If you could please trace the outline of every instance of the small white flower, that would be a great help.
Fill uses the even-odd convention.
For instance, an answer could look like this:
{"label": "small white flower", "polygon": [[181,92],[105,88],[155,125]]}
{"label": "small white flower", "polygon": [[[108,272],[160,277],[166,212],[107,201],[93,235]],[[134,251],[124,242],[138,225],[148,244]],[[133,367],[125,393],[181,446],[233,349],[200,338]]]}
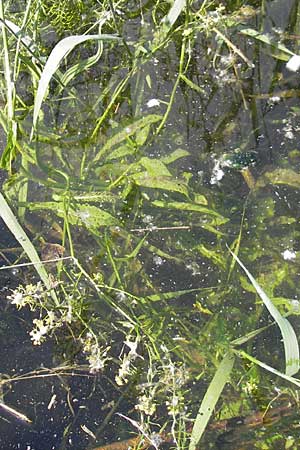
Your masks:
{"label": "small white flower", "polygon": [[7,297],[11,302],[11,304],[14,304],[19,309],[26,305],[26,299],[25,295],[21,292],[14,292],[13,295]]}
{"label": "small white flower", "polygon": [[296,252],[286,249],[282,254],[284,260],[294,260],[296,257]]}
{"label": "small white flower", "polygon": [[300,56],[298,55],[293,55],[289,60],[286,65],[287,70],[294,72],[298,71],[300,67]]}
{"label": "small white flower", "polygon": [[49,327],[48,325],[44,325],[44,320],[34,319],[33,322],[36,326],[36,328],[35,328],[29,333],[30,335],[34,345],[40,345],[45,339],[44,335],[45,336],[48,333]]}
{"label": "small white flower", "polygon": [[160,101],[157,99],[150,99],[147,103],[147,107],[150,108],[155,107],[160,105]]}

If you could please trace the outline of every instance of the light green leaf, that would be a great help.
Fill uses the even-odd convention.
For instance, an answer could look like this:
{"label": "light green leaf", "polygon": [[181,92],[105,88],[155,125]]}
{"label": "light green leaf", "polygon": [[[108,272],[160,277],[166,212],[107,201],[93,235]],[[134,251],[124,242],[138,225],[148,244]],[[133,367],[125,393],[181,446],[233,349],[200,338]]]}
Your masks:
{"label": "light green leaf", "polygon": [[198,204],[204,205],[208,205],[208,202],[205,196],[201,194],[195,194],[194,199],[195,203]]}
{"label": "light green leaf", "polygon": [[189,152],[183,149],[179,149],[181,148],[177,149],[171,153],[159,159],[163,162],[163,163],[167,165],[172,163],[183,157],[189,156]]}
{"label": "light green leaf", "polygon": [[95,206],[86,204],[79,204],[73,207],[68,210],[68,214],[67,218],[70,223],[76,225],[82,225],[94,232],[96,230],[100,227],[113,226],[119,226],[120,222],[114,217],[109,213]]}
{"label": "light green leaf", "polygon": [[149,176],[152,177],[171,177],[171,174],[165,165],[161,160],[157,159],[153,159],[146,157],[144,157],[140,159],[139,164],[143,166],[146,170]]}
{"label": "light green leaf", "polygon": [[128,144],[124,144],[114,150],[106,156],[106,161],[110,161],[116,159],[124,158],[126,156],[132,155],[134,154],[136,150],[133,146]]}
{"label": "light green leaf", "polygon": [[190,443],[189,450],[195,450],[204,432],[208,422],[213,412],[217,402],[220,396],[225,385],[228,380],[234,364],[235,359],[234,355],[229,351],[224,357],[215,374],[206,392],[199,409],[192,431]]}
{"label": "light green leaf", "polygon": [[234,348],[233,352],[238,355],[249,360],[254,363],[261,367],[277,376],[281,377],[281,378],[294,384],[299,387],[300,387],[300,380],[291,376],[288,375],[281,372],[261,361],[250,355],[244,351],[240,350],[235,350]]}
{"label": "light green leaf", "polygon": [[276,185],[284,185],[289,186],[295,188],[300,188],[300,174],[290,169],[279,168],[272,171],[268,171],[264,173],[261,177],[259,177],[255,185],[255,189],[263,187],[269,184]]}
{"label": "light green leaf", "polygon": [[[249,29],[243,29],[239,32],[255,39],[268,45],[274,48],[280,52],[280,59],[284,59],[286,61],[290,60],[290,56],[296,55],[295,54],[282,44],[279,42],[274,42],[274,40],[270,38],[270,36],[253,29],[247,28]],[[273,56],[276,57],[276,55]]]}
{"label": "light green leaf", "polygon": [[259,285],[251,274],[236,255],[230,250],[230,252],[234,258],[242,268],[244,270],[262,301],[263,301],[269,312],[278,325],[280,329],[282,336],[284,345],[285,353],[286,366],[285,371],[288,376],[292,376],[299,371],[299,347],[297,337],[293,328],[289,321],[283,317],[263,290]]}
{"label": "light green leaf", "polygon": [[186,4],[186,0],[175,0],[172,6],[167,15],[163,18],[162,22],[166,24],[171,28],[174,24],[184,8]]}
{"label": "light green leaf", "polygon": [[189,79],[183,74],[180,74],[181,79],[192,89],[201,94],[204,94],[205,92],[205,90],[201,88]]}
{"label": "light green leaf", "polygon": [[[99,207],[87,204],[78,204],[70,206],[66,213],[65,207],[63,202],[39,202],[35,203],[28,203],[27,205],[29,210],[38,210],[45,209],[52,210],[57,216],[68,220],[69,223],[73,225],[84,226],[92,231],[96,230],[100,227],[113,226],[119,226],[120,222],[112,215]],[[84,201],[97,201],[97,198],[88,198]]]}
{"label": "light green leaf", "polygon": [[137,120],[129,125],[125,127],[120,131],[108,139],[104,145],[98,152],[93,161],[93,163],[98,161],[110,150],[116,145],[119,144],[137,132],[141,130],[141,128],[146,127],[162,119],[160,115],[158,115],[151,114]]}
{"label": "light green leaf", "polygon": [[144,173],[140,173],[130,176],[138,186],[146,187],[149,188],[166,190],[167,191],[178,192],[188,197],[188,190],[186,185],[183,181],[175,180],[170,177],[150,177],[147,172],[142,172]]}
{"label": "light green leaf", "polygon": [[19,223],[16,217],[7,202],[3,195],[0,192],[0,215],[10,231],[14,235],[15,239],[19,242],[29,259],[33,264],[39,276],[45,285],[47,289],[51,290],[51,294],[56,303],[58,303],[58,301],[55,293],[52,289],[48,276],[47,272],[44,267],[35,248]]}
{"label": "light green leaf", "polygon": [[46,94],[51,78],[58,68],[62,60],[72,51],[74,47],[86,41],[91,40],[113,40],[117,41],[121,39],[117,36],[102,34],[97,35],[76,35],[67,37],[61,40],[53,49],[48,58],[40,78],[37,92],[35,98],[33,116],[33,124],[32,128],[31,135],[32,136],[36,125],[40,109],[41,109],[42,102]]}

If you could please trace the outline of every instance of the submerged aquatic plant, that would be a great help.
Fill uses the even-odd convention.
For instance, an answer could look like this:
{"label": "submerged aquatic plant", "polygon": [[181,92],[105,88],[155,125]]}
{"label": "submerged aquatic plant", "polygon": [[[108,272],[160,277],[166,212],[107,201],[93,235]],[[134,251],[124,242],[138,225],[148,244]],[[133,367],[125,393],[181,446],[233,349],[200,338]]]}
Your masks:
{"label": "submerged aquatic plant", "polygon": [[[53,336],[62,362],[70,361],[97,385],[97,373],[108,378],[118,402],[123,394],[130,405],[122,418],[157,448],[164,439],[180,449],[197,447],[220,400],[219,415],[239,415],[241,410],[252,411],[254,394],[269,381],[252,375],[249,371],[258,366],[299,386],[295,375],[299,363],[298,344],[292,327],[284,316],[286,312],[299,315],[288,298],[295,287],[298,257],[298,216],[277,209],[281,185],[289,189],[300,186],[297,170],[286,168],[286,158],[279,159],[279,168],[258,173],[255,184],[245,172],[259,150],[259,109],[254,104],[259,94],[248,84],[253,77],[255,52],[246,39],[263,42],[263,33],[253,34],[247,23],[261,11],[259,7],[246,10],[237,2],[188,2],[177,0],[172,3],[149,2],[128,8],[128,2],[94,2],[43,0],[27,2],[26,11],[16,14],[10,3],[0,9],[3,42],[4,76],[1,80],[2,101],[6,105],[0,116],[0,122],[7,139],[0,164],[12,174],[3,187],[1,215],[30,260],[43,283],[33,281],[31,271],[26,274],[27,280],[8,295],[9,302],[18,309],[28,307],[33,311],[28,338],[37,346]],[[265,363],[273,350],[263,350],[261,359],[251,355],[250,339],[259,336],[268,326],[259,329],[263,306],[252,301],[255,290],[261,295],[260,285],[269,288],[262,298],[281,330],[286,356],[286,373]],[[224,242],[236,238],[233,247],[260,274],[255,281],[246,271],[251,283],[242,275],[233,279],[234,262],[229,261]],[[53,269],[40,258],[35,248],[35,239],[41,232],[50,244],[64,249],[71,257],[61,258]],[[241,171],[250,189],[246,206],[238,185],[230,186],[229,177],[221,178],[228,167]],[[274,226],[275,234],[284,231],[277,249],[266,231]],[[282,126],[283,136],[287,139],[298,130],[289,123]],[[216,164],[209,184],[210,154],[215,155]],[[113,406],[102,424],[105,428],[119,406]],[[97,433],[84,431],[92,438],[104,436],[101,426]],[[267,268],[266,260],[277,256],[281,259]],[[42,218],[45,228],[37,227],[33,216]],[[235,140],[240,141],[241,154],[234,152]],[[184,111],[185,121],[177,120],[177,111]],[[266,401],[273,401],[271,382]],[[199,392],[206,391],[200,407]],[[242,307],[234,299],[246,298]],[[271,86],[268,99],[276,98]],[[235,392],[230,391],[229,379],[235,386]],[[237,346],[249,344],[246,352]],[[192,431],[189,423],[196,417]]]}

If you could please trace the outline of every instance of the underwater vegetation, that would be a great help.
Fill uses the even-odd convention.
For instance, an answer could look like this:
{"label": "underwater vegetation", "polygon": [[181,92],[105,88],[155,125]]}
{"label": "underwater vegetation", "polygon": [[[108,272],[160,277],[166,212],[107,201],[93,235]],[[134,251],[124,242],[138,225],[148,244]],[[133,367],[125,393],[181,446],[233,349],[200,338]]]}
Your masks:
{"label": "underwater vegetation", "polygon": [[[170,448],[194,450],[198,448],[273,448],[297,448],[298,432],[299,384],[299,214],[300,171],[298,86],[300,17],[298,2],[290,0],[283,6],[276,1],[126,1],[34,0],[13,2],[0,0],[1,50],[0,94],[1,236],[1,304],[0,339],[8,356],[1,369],[0,417],[8,418],[0,427],[0,442],[4,445],[31,445],[39,448],[84,449]],[[17,431],[8,431],[17,422]]]}

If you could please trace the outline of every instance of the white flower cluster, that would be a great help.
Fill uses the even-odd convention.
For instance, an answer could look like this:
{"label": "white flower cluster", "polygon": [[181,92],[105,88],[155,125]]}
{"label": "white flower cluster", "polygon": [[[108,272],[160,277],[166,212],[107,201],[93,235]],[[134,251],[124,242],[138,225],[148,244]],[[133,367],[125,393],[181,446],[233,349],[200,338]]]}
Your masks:
{"label": "white flower cluster", "polygon": [[83,341],[84,345],[83,349],[84,353],[88,354],[87,359],[89,363],[90,373],[96,373],[103,370],[105,366],[107,361],[112,360],[107,354],[111,347],[104,348],[100,346],[96,338],[92,333],[88,332],[85,337]]}
{"label": "white flower cluster", "polygon": [[136,360],[137,357],[142,358],[142,356],[138,355],[137,351],[137,347],[139,342],[139,338],[138,337],[133,341],[129,339],[129,337],[127,337],[127,338],[124,342],[124,346],[125,348],[125,344],[130,349],[128,353],[124,355],[122,361],[118,374],[115,378],[116,382],[119,386],[126,384],[128,381],[128,377],[131,373],[132,371],[132,362]]}

